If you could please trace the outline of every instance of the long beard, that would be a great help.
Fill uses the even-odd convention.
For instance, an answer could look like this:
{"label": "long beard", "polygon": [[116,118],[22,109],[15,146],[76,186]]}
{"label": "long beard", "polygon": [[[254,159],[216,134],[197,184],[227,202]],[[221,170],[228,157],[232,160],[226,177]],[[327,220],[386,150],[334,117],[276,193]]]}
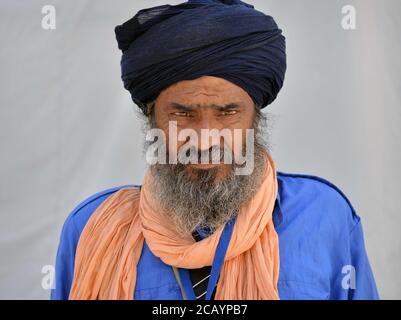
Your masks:
{"label": "long beard", "polygon": [[198,228],[207,229],[210,234],[217,229],[238,213],[240,207],[256,193],[261,183],[265,164],[263,152],[266,152],[260,144],[255,140],[254,155],[254,171],[248,175],[236,175],[234,170],[238,167],[235,163],[227,165],[229,169],[223,176],[219,175],[220,166],[208,170],[194,169],[189,170],[187,165],[179,164],[157,164],[149,166],[153,177],[151,186],[156,200],[176,229],[178,235],[185,236],[192,233]]}

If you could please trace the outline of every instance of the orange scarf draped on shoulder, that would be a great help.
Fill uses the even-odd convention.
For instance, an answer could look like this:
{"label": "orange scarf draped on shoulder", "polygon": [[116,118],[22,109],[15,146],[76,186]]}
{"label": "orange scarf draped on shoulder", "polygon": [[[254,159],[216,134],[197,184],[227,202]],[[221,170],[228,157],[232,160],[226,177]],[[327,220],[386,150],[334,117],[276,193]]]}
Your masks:
{"label": "orange scarf draped on shoulder", "polygon": [[[137,274],[137,266],[145,239],[151,251],[165,263],[175,267],[191,269],[212,265],[215,251],[224,226],[208,237],[196,243],[191,234],[184,238],[177,237],[173,227],[156,206],[149,185],[150,173],[148,170],[141,189],[133,187],[123,188],[108,197],[95,211],[89,219],[80,237],[76,251],[74,275],[69,299],[133,299]],[[215,300],[234,300],[279,299],[277,285],[279,270],[279,254],[278,237],[273,225],[272,214],[277,193],[277,180],[275,163],[269,154],[265,153],[266,164],[262,183],[256,194],[242,206],[236,220],[217,286]]]}

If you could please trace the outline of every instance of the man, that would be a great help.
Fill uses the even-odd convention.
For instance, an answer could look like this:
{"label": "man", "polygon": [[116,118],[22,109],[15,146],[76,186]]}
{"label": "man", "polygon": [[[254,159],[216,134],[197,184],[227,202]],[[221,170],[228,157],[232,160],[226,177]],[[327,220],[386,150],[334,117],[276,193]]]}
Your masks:
{"label": "man", "polygon": [[121,63],[123,84],[147,118],[147,140],[145,147],[149,168],[141,186],[126,185],[102,191],[80,203],[69,216],[64,224],[56,262],[56,286],[52,293],[52,299],[340,299],[378,299],[378,293],[366,253],[360,219],[343,193],[331,183],[315,176],[278,173],[265,135],[266,119],[261,110],[274,101],[283,84],[286,67],[285,40],[273,19],[241,1],[195,0],[175,6],[166,5],[139,11],[134,17],[116,29],[117,42],[123,53]]}

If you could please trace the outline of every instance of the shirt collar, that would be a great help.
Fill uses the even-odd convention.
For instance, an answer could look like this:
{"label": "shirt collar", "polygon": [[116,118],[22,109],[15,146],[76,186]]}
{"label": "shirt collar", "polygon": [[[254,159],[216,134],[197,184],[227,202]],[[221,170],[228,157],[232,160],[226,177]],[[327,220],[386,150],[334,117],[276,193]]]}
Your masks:
{"label": "shirt collar", "polygon": [[274,207],[272,215],[273,223],[276,229],[283,221],[283,216],[281,206],[280,190],[278,189]]}

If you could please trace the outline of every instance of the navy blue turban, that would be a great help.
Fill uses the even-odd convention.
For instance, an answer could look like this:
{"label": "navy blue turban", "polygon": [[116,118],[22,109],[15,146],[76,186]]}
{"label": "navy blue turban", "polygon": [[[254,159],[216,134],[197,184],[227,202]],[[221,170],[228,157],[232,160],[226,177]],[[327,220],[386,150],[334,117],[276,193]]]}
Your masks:
{"label": "navy blue turban", "polygon": [[121,69],[124,86],[130,93],[133,101],[144,111],[148,102],[154,101],[162,90],[177,82],[184,80],[192,80],[205,75],[223,78],[243,88],[261,109],[274,101],[283,84],[286,68],[285,38],[272,17],[254,9],[253,6],[238,0],[191,0],[178,5],[164,5],[141,10],[131,19],[116,27],[115,31],[119,49],[122,50]]}

